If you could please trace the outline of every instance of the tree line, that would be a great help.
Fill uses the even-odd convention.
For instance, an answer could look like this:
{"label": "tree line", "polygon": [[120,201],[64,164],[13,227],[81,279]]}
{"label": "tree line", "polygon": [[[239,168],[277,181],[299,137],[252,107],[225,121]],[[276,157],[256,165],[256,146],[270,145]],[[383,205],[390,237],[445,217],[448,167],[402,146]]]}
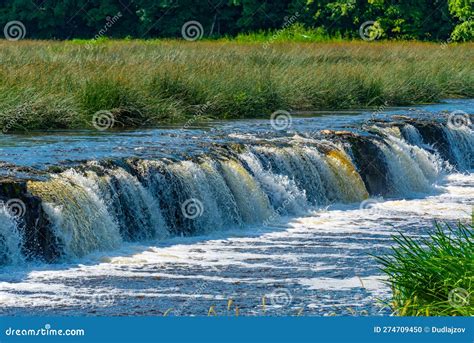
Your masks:
{"label": "tree line", "polygon": [[69,39],[78,38],[89,39],[100,36],[116,38],[166,38],[182,37],[183,24],[191,21],[199,23],[202,36],[208,38],[231,37],[241,34],[265,31],[269,32],[283,28],[289,18],[295,18],[296,22],[310,29],[314,29],[325,35],[351,39],[359,38],[361,25],[367,22],[375,22],[380,31],[381,39],[411,39],[441,41],[468,41],[474,38],[473,0],[267,0],[103,0],[99,1],[87,0],[0,0],[0,23],[2,27],[12,21],[19,21],[26,27],[26,38],[41,39]]}

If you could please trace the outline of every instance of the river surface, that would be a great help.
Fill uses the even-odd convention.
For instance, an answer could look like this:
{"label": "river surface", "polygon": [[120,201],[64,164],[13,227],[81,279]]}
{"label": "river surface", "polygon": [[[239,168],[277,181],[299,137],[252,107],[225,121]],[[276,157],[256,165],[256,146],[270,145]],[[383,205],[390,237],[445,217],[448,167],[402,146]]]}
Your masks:
{"label": "river surface", "polygon": [[[0,314],[9,315],[371,315],[390,315],[387,305],[391,291],[373,256],[389,253],[393,235],[399,232],[420,237],[427,234],[435,221],[470,222],[474,201],[474,140],[471,120],[474,113],[474,100],[449,100],[442,104],[403,108],[303,116],[282,116],[281,121],[247,120],[122,132],[79,132],[0,136],[1,174],[13,177],[28,178],[28,191],[42,199],[41,208],[49,223],[40,229],[49,233],[48,248],[32,252],[25,234],[29,229],[5,207],[0,209],[0,256],[4,256],[0,271]],[[428,129],[407,117],[438,123],[435,129]],[[396,125],[391,125],[393,115],[408,116]],[[346,130],[344,134],[321,134],[321,130]],[[375,150],[380,156],[366,159]]]}

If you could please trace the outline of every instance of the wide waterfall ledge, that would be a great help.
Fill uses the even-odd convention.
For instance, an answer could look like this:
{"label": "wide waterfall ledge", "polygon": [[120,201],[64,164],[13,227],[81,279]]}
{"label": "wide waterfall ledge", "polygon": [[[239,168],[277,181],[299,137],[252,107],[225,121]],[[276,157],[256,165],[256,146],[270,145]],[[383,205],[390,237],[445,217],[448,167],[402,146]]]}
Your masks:
{"label": "wide waterfall ledge", "polygon": [[[311,130],[241,134],[236,133],[199,140],[190,152],[171,155],[164,146],[144,146],[133,156],[104,157],[100,154],[89,160],[72,160],[42,168],[26,163],[21,165],[21,147],[12,147],[16,162],[5,160],[0,183],[0,265],[20,264],[30,260],[54,262],[79,258],[96,251],[116,250],[122,243],[166,239],[170,237],[199,235],[222,230],[248,227],[252,225],[269,226],[276,224],[281,216],[300,216],[312,210],[338,204],[370,203],[371,198],[393,199],[422,197],[431,192],[442,177],[455,172],[466,172],[474,168],[474,139],[471,116],[467,116],[470,125],[453,125],[446,116],[440,115],[435,118],[395,116],[385,120],[368,120],[341,130]],[[164,138],[172,141],[174,133]],[[194,132],[177,132],[193,136]],[[142,154],[148,150],[153,152],[148,156]]]}

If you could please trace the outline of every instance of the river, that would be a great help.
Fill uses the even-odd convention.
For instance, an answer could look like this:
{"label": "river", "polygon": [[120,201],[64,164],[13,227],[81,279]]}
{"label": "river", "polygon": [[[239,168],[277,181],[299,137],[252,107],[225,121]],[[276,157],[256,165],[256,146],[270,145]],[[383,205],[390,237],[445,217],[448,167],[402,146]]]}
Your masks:
{"label": "river", "polygon": [[372,255],[388,254],[393,243],[391,236],[399,232],[415,236],[425,236],[435,221],[470,222],[474,197],[474,141],[473,128],[474,100],[448,100],[443,103],[409,108],[380,108],[374,111],[290,115],[281,111],[275,120],[245,120],[117,132],[113,131],[52,132],[0,136],[0,170],[3,180],[0,184],[0,314],[17,315],[328,315],[389,315],[391,310],[384,304],[390,297],[390,290]]}

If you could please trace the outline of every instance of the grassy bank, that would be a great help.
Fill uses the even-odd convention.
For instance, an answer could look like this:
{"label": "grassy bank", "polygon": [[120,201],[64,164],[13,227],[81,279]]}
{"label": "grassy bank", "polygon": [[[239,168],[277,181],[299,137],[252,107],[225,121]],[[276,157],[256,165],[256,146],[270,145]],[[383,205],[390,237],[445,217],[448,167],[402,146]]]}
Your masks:
{"label": "grassy bank", "polygon": [[458,228],[436,226],[434,231],[428,238],[417,240],[402,235],[395,238],[397,246],[393,248],[393,255],[377,258],[383,267],[383,271],[387,274],[394,293],[391,305],[396,315],[409,316],[474,316],[474,235],[473,228],[459,224]]}
{"label": "grassy bank", "polygon": [[116,127],[126,127],[211,118],[239,118],[267,116],[276,110],[312,110],[352,108],[387,105],[405,105],[426,102],[433,102],[445,97],[474,97],[474,43],[444,46],[432,43],[394,42],[272,43],[207,42],[161,41],[114,41],[94,43],[84,42],[0,41],[0,125],[5,133],[21,130],[59,128],[92,128],[94,114],[103,109],[112,113]]}

